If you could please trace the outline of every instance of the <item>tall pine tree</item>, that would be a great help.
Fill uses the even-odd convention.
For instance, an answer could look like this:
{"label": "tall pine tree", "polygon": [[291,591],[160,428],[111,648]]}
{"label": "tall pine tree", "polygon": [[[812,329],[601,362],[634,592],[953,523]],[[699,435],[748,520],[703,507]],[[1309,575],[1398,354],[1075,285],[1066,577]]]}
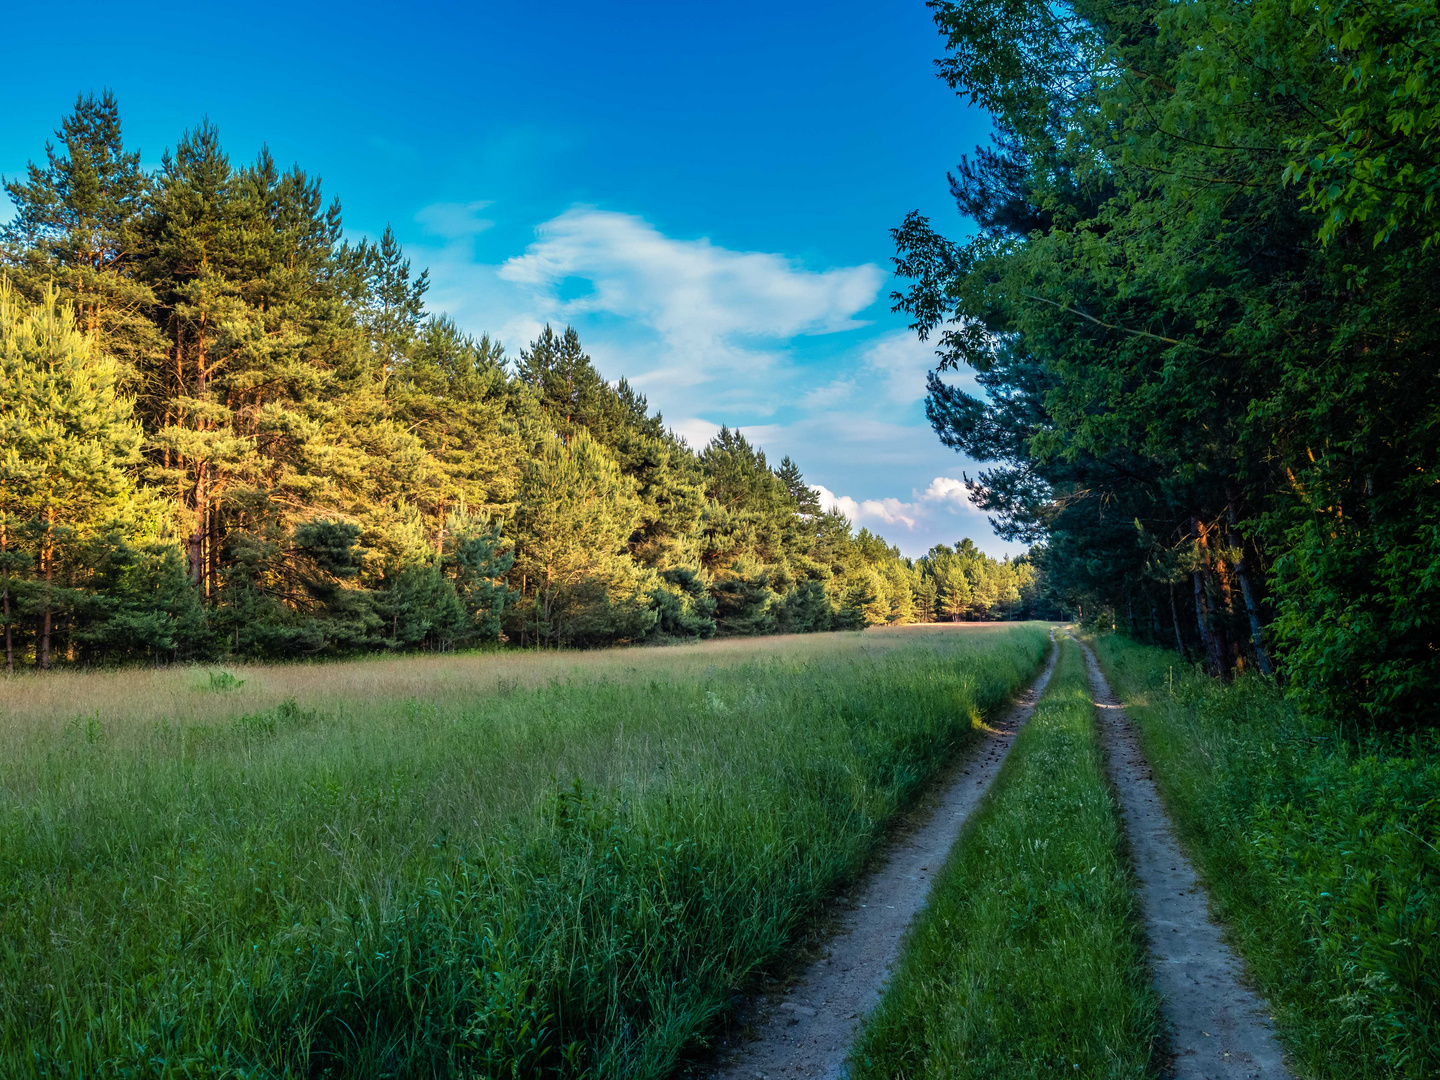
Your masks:
{"label": "tall pine tree", "polygon": [[[120,365],[112,358],[94,351],[92,338],[81,331],[72,309],[50,289],[39,306],[25,303],[6,282],[0,281],[0,518],[5,524],[6,548],[27,546],[34,577],[20,593],[17,608],[34,616],[34,648],[37,667],[49,669],[56,609],[69,599],[56,585],[65,563],[85,536],[126,506],[134,491],[130,467],[137,461],[142,435],[132,416],[132,402],[119,393]],[[10,609],[14,564],[6,561],[4,608]],[[14,665],[10,612],[6,610],[7,668]]]}

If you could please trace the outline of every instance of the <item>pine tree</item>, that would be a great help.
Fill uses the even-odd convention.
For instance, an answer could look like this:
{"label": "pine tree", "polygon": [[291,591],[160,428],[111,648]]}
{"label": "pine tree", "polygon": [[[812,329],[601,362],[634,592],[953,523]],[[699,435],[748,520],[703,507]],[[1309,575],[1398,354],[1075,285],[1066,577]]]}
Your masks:
{"label": "pine tree", "polygon": [[818,493],[805,482],[797,464],[788,455],[782,459],[780,468],[775,473],[789,495],[797,513],[807,518],[813,518],[819,515],[821,511]]}
{"label": "pine tree", "polygon": [[605,384],[581,346],[577,332],[569,326],[558,336],[548,323],[538,339],[526,350],[522,350],[517,367],[518,379],[535,392],[544,410],[563,439],[568,439],[577,426],[584,426],[592,437],[604,444],[611,442],[613,419],[606,415]]}
{"label": "pine tree", "polygon": [[947,557],[942,556],[935,569],[935,575],[939,592],[939,610],[941,615],[957,622],[970,613],[973,596],[970,580],[962,564],[952,555]]}
{"label": "pine tree", "polygon": [[[0,281],[0,482],[0,513],[7,525],[17,523],[20,543],[29,538],[36,577],[29,605],[37,617],[35,654],[37,667],[49,669],[59,573],[69,551],[85,534],[125,507],[134,494],[129,468],[137,459],[142,435],[132,416],[132,403],[116,390],[121,368],[114,359],[94,353],[91,339],[78,328],[73,309],[60,304],[56,290],[50,289],[39,307],[24,303],[7,283]],[[7,575],[15,565],[7,560]]]}
{"label": "pine tree", "polygon": [[76,562],[85,569],[86,587],[70,634],[90,657],[158,663],[162,660],[208,654],[212,648],[206,613],[195,590],[189,584],[183,558],[176,544],[139,535],[131,522],[97,534],[79,547]]}
{"label": "pine tree", "polygon": [[939,592],[936,580],[932,574],[917,569],[917,578],[912,588],[916,612],[917,622],[928,623],[935,621],[939,613],[937,604]]}
{"label": "pine tree", "polygon": [[826,583],[818,578],[799,581],[784,597],[780,605],[777,620],[778,630],[787,633],[804,633],[824,631],[831,629],[833,616],[831,599],[826,589]]}
{"label": "pine tree", "polygon": [[140,261],[141,240],[138,229],[148,185],[139,165],[140,153],[124,149],[118,103],[108,89],[97,99],[94,94],[81,95],[56,134],[62,148],[46,143],[44,165],[29,163],[26,180],[10,180],[3,185],[16,210],[11,222],[0,228],[0,243],[16,289],[40,303],[48,283],[58,287],[60,300],[73,305],[80,328],[94,339],[96,349],[121,361],[123,385],[139,391],[145,366],[161,354],[164,346],[151,317],[156,299],[150,289],[134,275]]}
{"label": "pine tree", "polygon": [[[764,452],[756,448],[738,431],[724,426],[699,455],[707,495],[713,505],[706,510],[702,523],[702,555],[706,569],[716,574],[740,558],[776,565],[788,579],[788,560],[809,546],[799,528],[800,521],[793,501],[782,480],[769,467]],[[767,578],[768,583],[787,589],[791,581]]]}
{"label": "pine tree", "polygon": [[439,472],[422,486],[411,481],[408,492],[421,506],[433,529],[433,549],[441,553],[446,545],[446,523],[453,507],[464,506],[485,514],[506,515],[512,512],[525,452],[521,432],[509,414],[511,388],[505,370],[504,349],[485,334],[479,340],[462,333],[452,320],[440,316],[426,321],[392,380],[389,395],[393,417],[401,430],[414,435],[426,455],[436,463]]}
{"label": "pine tree", "polygon": [[464,606],[468,622],[467,639],[492,640],[499,637],[506,611],[519,595],[508,586],[505,579],[515,563],[513,544],[503,536],[500,522],[491,520],[487,514],[472,512],[463,504],[449,515],[446,542],[446,563],[451,567],[457,593]]}
{"label": "pine tree", "polygon": [[660,585],[649,593],[657,616],[656,630],[660,633],[676,637],[708,638],[714,636],[718,628],[715,618],[717,602],[711,591],[708,576],[694,567],[675,567],[662,572]]}
{"label": "pine tree", "polygon": [[265,151],[250,168],[233,169],[208,121],[184,136],[173,154],[166,153],[144,225],[149,250],[144,272],[159,297],[170,354],[152,380],[158,391],[147,405],[154,449],[151,477],[174,496],[189,519],[187,547],[191,579],[214,602],[222,585],[223,555],[235,527],[263,533],[270,517],[292,518],[297,506],[331,511],[341,499],[338,489],[365,476],[365,456],[335,423],[335,407],[357,383],[354,325],[342,302],[338,250],[340,219],[338,203],[323,208],[319,186],[296,168],[282,174]]}
{"label": "pine tree", "polygon": [[565,444],[555,437],[527,467],[522,482],[515,527],[517,546],[515,568],[528,603],[520,612],[520,632],[542,643],[592,643],[610,638],[637,639],[653,627],[656,617],[647,597],[656,580],[642,573],[629,558],[625,547],[638,519],[639,504],[630,481],[600,445],[581,428]]}
{"label": "pine tree", "polygon": [[713,574],[711,589],[716,599],[716,620],[721,632],[731,635],[751,635],[771,633],[776,630],[782,610],[782,595],[772,587],[772,568],[750,555],[741,555]]}
{"label": "pine tree", "polygon": [[424,296],[429,287],[428,269],[412,277],[412,266],[395,237],[391,226],[387,224],[378,244],[363,240],[353,248],[345,243],[336,254],[336,262],[344,268],[353,285],[356,314],[366,333],[378,371],[381,397],[388,400],[389,380],[407,361],[425,315]]}

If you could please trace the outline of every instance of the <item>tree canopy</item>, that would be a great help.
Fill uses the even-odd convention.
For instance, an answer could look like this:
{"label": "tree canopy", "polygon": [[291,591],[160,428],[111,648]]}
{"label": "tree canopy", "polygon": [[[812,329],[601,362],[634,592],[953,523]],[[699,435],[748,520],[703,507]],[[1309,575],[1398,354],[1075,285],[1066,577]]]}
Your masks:
{"label": "tree canopy", "polygon": [[[969,483],[1004,535],[1045,542],[1037,556],[1053,596],[1201,659],[1216,674],[1278,662],[1293,694],[1315,711],[1391,725],[1427,717],[1440,667],[1440,397],[1436,279],[1434,5],[1268,0],[1001,0],[931,0],[947,48],[938,71],[954,90],[993,113],[996,135],[950,175],[950,192],[975,229],[968,240],[948,240],[916,213],[895,230],[898,272],[909,281],[895,303],[938,348],[926,409],[943,442],[988,464]],[[973,368],[985,396],[968,395],[945,381],[946,370]]]}

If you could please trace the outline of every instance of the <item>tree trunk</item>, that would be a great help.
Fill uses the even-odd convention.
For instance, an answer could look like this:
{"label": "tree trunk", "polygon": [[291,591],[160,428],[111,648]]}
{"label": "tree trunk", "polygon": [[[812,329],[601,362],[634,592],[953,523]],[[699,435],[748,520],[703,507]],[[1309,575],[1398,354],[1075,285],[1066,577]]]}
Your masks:
{"label": "tree trunk", "polygon": [[1215,584],[1218,602],[1217,609],[1223,614],[1215,621],[1220,653],[1227,675],[1233,666],[1243,671],[1243,659],[1239,644],[1232,632],[1234,617],[1233,591],[1230,586],[1228,567],[1225,560],[1217,555],[1211,573]]}
{"label": "tree trunk", "polygon": [[9,590],[11,574],[8,562],[8,538],[5,519],[0,518],[0,558],[6,558],[3,575],[3,591],[0,591],[0,598],[3,598],[3,612],[0,617],[3,616],[7,673],[14,673],[13,632],[10,619],[11,612]]}
{"label": "tree trunk", "polygon": [[218,563],[220,530],[219,519],[219,507],[217,502],[210,506],[208,514],[209,522],[209,536],[207,548],[207,594],[213,598],[218,597]]}
{"label": "tree trunk", "polygon": [[205,463],[198,463],[193,495],[194,528],[188,542],[189,548],[190,576],[192,586],[198,589],[204,584],[204,542],[206,535],[206,516]]}
{"label": "tree trunk", "polygon": [[1217,674],[1216,651],[1209,625],[1209,619],[1201,573],[1198,568],[1192,574],[1193,593],[1196,612],[1197,624],[1203,652],[1212,675]]}
{"label": "tree trunk", "polygon": [[1199,562],[1192,576],[1197,622],[1208,665],[1213,676],[1220,677],[1224,675],[1224,661],[1221,642],[1216,634],[1209,607],[1206,585],[1209,572],[1208,552],[1206,542],[1206,531],[1198,516],[1192,516],[1192,533],[1195,538]]}
{"label": "tree trunk", "polygon": [[[209,499],[207,465],[205,461],[197,461],[193,494],[194,529],[189,541],[190,569],[192,584],[196,589],[203,589],[207,584],[205,543],[208,535],[207,511]],[[207,317],[202,311],[195,336],[195,375],[193,396],[202,402],[207,390],[206,351]],[[202,415],[195,420],[195,430],[204,431],[208,426]]]}
{"label": "tree trunk", "polygon": [[1176,598],[1174,581],[1169,586],[1169,594],[1172,622],[1178,651],[1186,663],[1191,663],[1191,657],[1183,636]]}
{"label": "tree trunk", "polygon": [[1235,572],[1247,612],[1252,642],[1258,666],[1262,674],[1268,677],[1273,676],[1273,669],[1264,642],[1262,623],[1242,539],[1235,530],[1236,517],[1233,500],[1228,507],[1229,544],[1238,551]]}
{"label": "tree trunk", "polygon": [[40,621],[37,645],[37,665],[40,670],[50,670],[50,654],[52,619],[51,596],[51,587],[53,583],[53,530],[54,512],[53,507],[48,514],[46,531],[41,550],[42,571],[45,582],[45,590],[44,603]]}

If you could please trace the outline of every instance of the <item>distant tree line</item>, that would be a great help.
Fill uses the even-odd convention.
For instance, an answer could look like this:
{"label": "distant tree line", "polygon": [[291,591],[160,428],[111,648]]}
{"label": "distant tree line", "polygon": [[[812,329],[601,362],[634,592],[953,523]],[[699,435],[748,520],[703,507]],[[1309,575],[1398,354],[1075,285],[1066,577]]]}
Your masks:
{"label": "distant tree line", "polygon": [[858,628],[882,623],[1022,614],[1034,571],[966,549],[911,562],[878,537],[827,511],[789,458],[773,468],[760,450],[729,428],[695,453],[624,379],[608,384],[570,330],[546,330],[516,357],[425,310],[426,273],[415,273],[388,228],[377,243],[344,238],[339,207],[300,169],[280,170],[266,151],[251,164],[233,165],[209,123],[188,132],[153,175],[123,143],[117,104],[110,94],[82,97],[39,163],[4,185],[16,212],[0,238],[0,612],[7,668],[102,662],[157,662],[218,656],[285,657],[466,646],[488,642],[587,646],[649,639]]}
{"label": "distant tree line", "polygon": [[[1437,3],[1259,0],[930,0],[948,47],[938,70],[953,89],[994,114],[996,135],[949,177],[957,207],[979,227],[970,241],[950,242],[914,213],[895,232],[906,290],[894,298],[924,336],[934,334],[942,364],[931,380],[927,411],[943,442],[991,465],[972,478],[971,492],[1007,536],[1045,543],[1036,555],[1054,596],[1069,607],[1176,649],[1218,674],[1276,667],[1303,706],[1341,720],[1405,725],[1432,721],[1440,667],[1440,160]],[[943,370],[974,368],[985,399],[946,384]]]}

